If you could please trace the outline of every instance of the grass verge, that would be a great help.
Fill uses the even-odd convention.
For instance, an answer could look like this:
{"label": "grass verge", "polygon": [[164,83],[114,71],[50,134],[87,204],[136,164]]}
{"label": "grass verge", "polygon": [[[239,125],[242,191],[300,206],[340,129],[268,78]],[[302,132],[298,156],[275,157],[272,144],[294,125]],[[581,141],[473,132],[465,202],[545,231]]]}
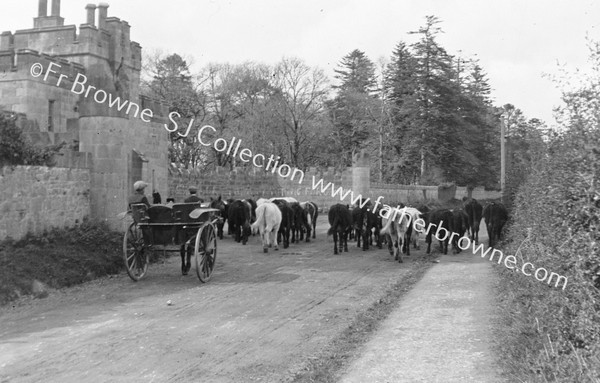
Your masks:
{"label": "grass verge", "polygon": [[7,240],[0,244],[0,305],[4,305],[24,295],[33,295],[41,298],[49,295],[45,287],[58,288],[67,287],[107,275],[119,273],[123,268],[122,253],[122,233],[111,231],[105,223],[86,222],[73,228],[63,229],[54,229],[37,236],[29,235],[19,241]]}
{"label": "grass verge", "polygon": [[421,256],[413,263],[406,277],[392,286],[380,299],[376,301],[366,310],[357,316],[353,322],[340,334],[317,356],[309,360],[302,372],[297,373],[292,380],[293,383],[306,383],[310,382],[329,383],[337,382],[339,378],[339,373],[348,366],[357,349],[368,341],[373,333],[378,327],[400,303],[401,298],[422,278],[425,273],[433,264],[430,256]]}

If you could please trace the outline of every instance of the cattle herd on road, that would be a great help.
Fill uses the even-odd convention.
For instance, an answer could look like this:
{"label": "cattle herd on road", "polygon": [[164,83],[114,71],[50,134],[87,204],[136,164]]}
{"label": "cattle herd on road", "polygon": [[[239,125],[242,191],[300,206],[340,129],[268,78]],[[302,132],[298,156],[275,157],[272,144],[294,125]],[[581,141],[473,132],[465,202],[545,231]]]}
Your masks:
{"label": "cattle herd on road", "polygon": [[[503,227],[508,219],[507,209],[501,203],[491,202],[484,207],[476,200],[471,198],[464,198],[462,208],[454,209],[437,208],[432,210],[427,206],[411,207],[400,204],[398,208],[402,211],[398,218],[384,219],[377,209],[373,210],[370,202],[359,201],[357,208],[339,202],[328,209],[328,219],[330,226],[327,234],[333,236],[334,254],[348,251],[348,240],[355,240],[358,247],[367,251],[371,245],[381,249],[385,243],[391,255],[401,263],[403,254],[410,255],[410,245],[419,249],[419,234],[424,231],[428,255],[431,251],[432,236],[436,236],[439,242],[441,253],[447,254],[449,246],[455,254],[460,253],[459,240],[466,234],[473,243],[478,243],[480,222],[484,219],[487,229],[490,248],[501,238]],[[250,235],[260,233],[265,254],[271,246],[277,250],[280,243],[285,249],[294,244],[316,238],[316,225],[319,207],[313,201],[299,202],[291,197],[284,197],[254,200],[250,199],[223,201],[220,196],[215,200],[211,200],[210,206],[219,209],[222,219],[218,226],[218,236],[222,240],[224,221],[228,222],[228,233],[234,237],[236,242],[240,242],[245,245]],[[436,230],[446,230],[457,235],[447,235],[442,241],[436,234]],[[415,230],[415,221],[421,220],[423,230]]]}

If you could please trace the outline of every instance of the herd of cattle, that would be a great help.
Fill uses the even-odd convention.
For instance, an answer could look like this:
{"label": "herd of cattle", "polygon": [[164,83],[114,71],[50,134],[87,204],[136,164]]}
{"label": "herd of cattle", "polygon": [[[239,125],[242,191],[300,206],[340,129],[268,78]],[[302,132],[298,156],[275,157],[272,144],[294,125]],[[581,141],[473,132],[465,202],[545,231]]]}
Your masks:
{"label": "herd of cattle", "polygon": [[[431,252],[432,235],[440,230],[445,229],[447,234],[456,233],[456,235],[445,235],[442,241],[436,234],[442,253],[447,254],[450,245],[454,253],[460,253],[459,240],[466,235],[476,244],[479,240],[479,228],[482,217],[486,224],[490,248],[501,238],[502,230],[508,219],[507,209],[500,203],[492,202],[483,207],[476,199],[464,198],[462,208],[454,209],[437,208],[432,210],[424,204],[416,208],[399,204],[400,215],[387,214],[389,219],[383,218],[379,209],[372,209],[372,203],[360,201],[359,206],[353,208],[344,204],[336,204],[330,207],[328,214],[329,228],[328,235],[333,235],[334,245],[334,254],[348,250],[348,240],[356,239],[357,246],[367,251],[372,244],[381,249],[385,243],[396,260],[402,263],[402,254],[410,255],[410,244],[419,249],[419,233],[426,231],[427,254]],[[308,242],[317,237],[315,232],[318,215],[318,206],[313,202],[298,202],[295,198],[287,197],[254,200],[250,199],[222,201],[220,197],[209,205],[219,210],[222,220],[217,224],[218,237],[222,240],[224,224],[227,220],[229,234],[234,236],[236,242],[247,243],[249,234],[259,232],[263,240],[263,252],[268,252],[268,248],[274,246],[277,250],[279,242],[287,249],[291,243]],[[420,218],[422,230],[415,230],[415,222]]]}

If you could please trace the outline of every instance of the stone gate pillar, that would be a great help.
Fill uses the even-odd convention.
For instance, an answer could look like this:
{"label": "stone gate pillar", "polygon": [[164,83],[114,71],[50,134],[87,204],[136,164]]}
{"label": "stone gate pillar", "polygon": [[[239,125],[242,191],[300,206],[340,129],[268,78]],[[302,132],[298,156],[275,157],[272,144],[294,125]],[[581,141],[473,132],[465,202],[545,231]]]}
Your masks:
{"label": "stone gate pillar", "polygon": [[369,154],[362,150],[361,152],[355,155],[353,159],[352,176],[352,189],[355,196],[359,194],[366,198],[370,193],[370,167]]}

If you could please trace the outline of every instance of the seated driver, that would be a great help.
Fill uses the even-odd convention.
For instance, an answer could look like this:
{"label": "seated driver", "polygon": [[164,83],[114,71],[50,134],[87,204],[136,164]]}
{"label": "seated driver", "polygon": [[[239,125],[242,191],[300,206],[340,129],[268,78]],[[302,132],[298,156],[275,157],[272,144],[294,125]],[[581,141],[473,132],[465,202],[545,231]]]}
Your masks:
{"label": "seated driver", "polygon": [[197,188],[192,186],[192,187],[189,188],[190,197],[189,195],[184,201],[184,203],[186,203],[201,202],[199,203],[205,202],[202,199],[197,196]]}
{"label": "seated driver", "polygon": [[128,199],[128,210],[131,210],[131,205],[136,204],[143,203],[150,207],[150,203],[144,193],[144,189],[149,185],[145,182],[140,180],[135,182],[133,186],[134,190],[134,194],[130,195]]}

